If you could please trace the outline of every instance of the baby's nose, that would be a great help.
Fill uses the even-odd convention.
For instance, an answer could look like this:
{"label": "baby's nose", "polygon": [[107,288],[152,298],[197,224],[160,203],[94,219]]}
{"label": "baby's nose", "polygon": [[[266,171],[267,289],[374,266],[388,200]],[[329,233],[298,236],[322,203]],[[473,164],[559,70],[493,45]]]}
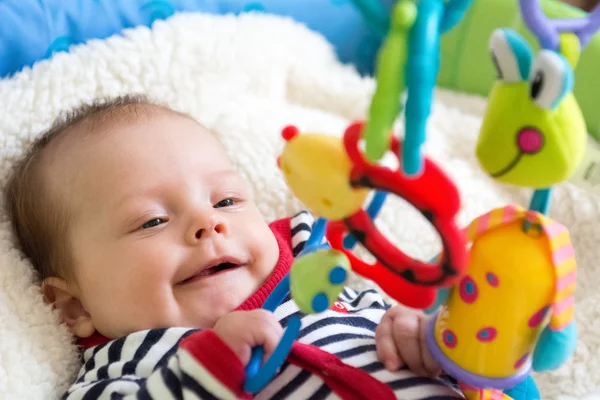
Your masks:
{"label": "baby's nose", "polygon": [[194,235],[196,239],[200,239],[213,232],[219,234],[224,232],[225,228],[224,224],[220,222],[215,224],[214,225],[214,226],[206,228],[200,228],[196,230],[195,235]]}
{"label": "baby's nose", "polygon": [[185,235],[186,237],[186,241],[191,245],[195,245],[200,241],[216,234],[225,234],[227,230],[225,222],[215,216],[204,217],[196,216],[191,222],[189,227]]}

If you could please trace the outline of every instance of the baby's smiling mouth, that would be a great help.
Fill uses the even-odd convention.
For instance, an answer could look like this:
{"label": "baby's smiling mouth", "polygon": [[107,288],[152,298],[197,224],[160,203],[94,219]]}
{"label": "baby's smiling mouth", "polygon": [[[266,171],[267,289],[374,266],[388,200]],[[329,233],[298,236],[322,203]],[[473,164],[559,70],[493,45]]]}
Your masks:
{"label": "baby's smiling mouth", "polygon": [[183,280],[177,283],[177,285],[184,285],[218,275],[230,271],[237,269],[242,266],[237,260],[227,259],[214,261],[196,271],[195,273]]}

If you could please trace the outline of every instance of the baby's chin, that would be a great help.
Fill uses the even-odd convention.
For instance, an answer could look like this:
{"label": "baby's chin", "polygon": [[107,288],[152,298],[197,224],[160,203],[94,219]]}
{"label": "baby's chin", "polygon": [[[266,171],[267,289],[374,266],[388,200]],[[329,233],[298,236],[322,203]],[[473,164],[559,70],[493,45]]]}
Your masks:
{"label": "baby's chin", "polygon": [[178,289],[176,296],[183,319],[187,326],[192,326],[200,328],[211,328],[223,316],[235,310],[254,294],[263,283],[263,279],[255,277],[249,266],[240,266],[240,267],[198,280]]}
{"label": "baby's chin", "polygon": [[[172,297],[168,298],[163,297],[152,304],[148,303],[137,309],[137,314],[122,314],[120,318],[112,318],[108,326],[97,326],[99,333],[111,339],[117,338],[136,332],[151,329],[181,327],[207,329],[212,328],[221,317],[235,310],[257,291],[264,281],[253,273],[253,269],[245,265],[235,269],[199,280],[174,288]],[[132,315],[140,315],[140,311],[143,318],[137,318]]]}

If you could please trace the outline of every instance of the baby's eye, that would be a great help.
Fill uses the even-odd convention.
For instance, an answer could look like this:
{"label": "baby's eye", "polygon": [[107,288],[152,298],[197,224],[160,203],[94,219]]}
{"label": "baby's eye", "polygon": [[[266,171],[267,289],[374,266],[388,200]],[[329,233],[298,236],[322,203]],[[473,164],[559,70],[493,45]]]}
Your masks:
{"label": "baby's eye", "polygon": [[214,205],[214,209],[215,208],[229,207],[235,205],[236,201],[236,200],[232,198],[228,198],[220,201]]}
{"label": "baby's eye", "polygon": [[166,222],[164,219],[160,218],[154,218],[142,225],[141,229],[149,229],[157,226],[162,224]]}

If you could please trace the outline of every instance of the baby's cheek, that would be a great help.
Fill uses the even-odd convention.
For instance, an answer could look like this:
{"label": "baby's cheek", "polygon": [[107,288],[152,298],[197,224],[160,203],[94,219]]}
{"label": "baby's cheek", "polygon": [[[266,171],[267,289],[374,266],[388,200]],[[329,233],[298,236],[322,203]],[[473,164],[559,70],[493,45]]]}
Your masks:
{"label": "baby's cheek", "polygon": [[[97,330],[105,336],[112,338],[117,338],[136,331],[152,328],[163,313],[164,302],[160,300],[159,293],[149,276],[130,281],[126,276],[103,279],[91,288],[88,296],[90,302],[88,311]],[[151,314],[148,310],[152,310]]]}
{"label": "baby's cheek", "polygon": [[269,275],[274,269],[278,262],[280,252],[278,243],[273,233],[267,225],[260,234],[256,236],[256,240],[252,245],[256,254],[255,259],[257,259],[259,268],[261,273]]}

